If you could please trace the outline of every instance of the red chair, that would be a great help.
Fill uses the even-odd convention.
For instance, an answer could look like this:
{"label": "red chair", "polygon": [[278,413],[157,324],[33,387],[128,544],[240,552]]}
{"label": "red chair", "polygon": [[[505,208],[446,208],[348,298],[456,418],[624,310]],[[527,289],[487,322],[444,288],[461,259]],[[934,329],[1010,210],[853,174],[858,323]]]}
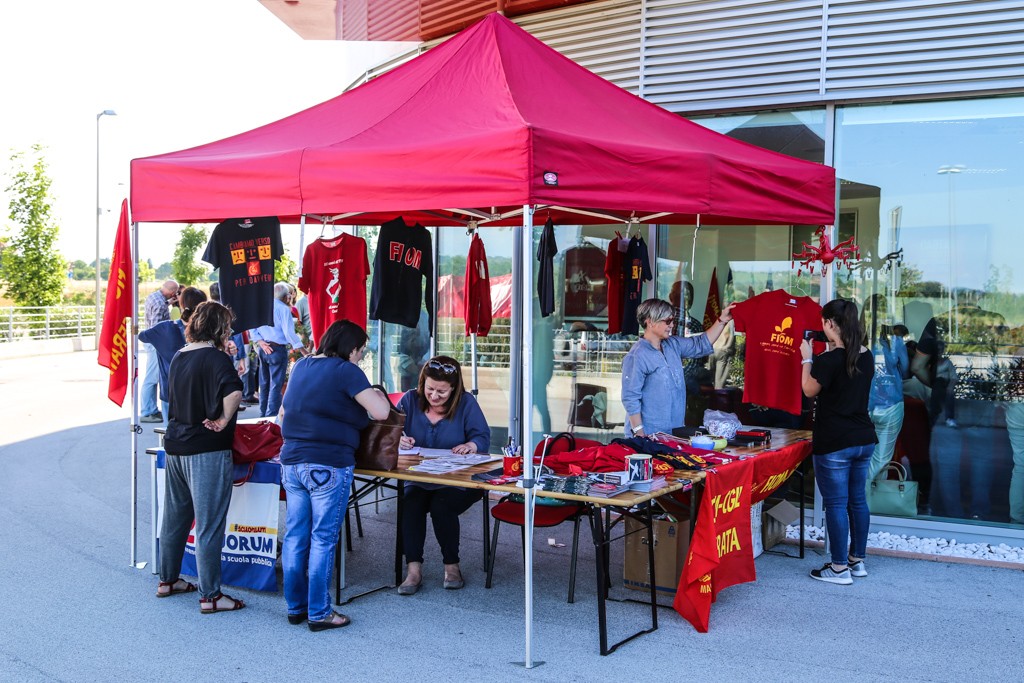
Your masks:
{"label": "red chair", "polygon": [[[553,527],[570,520],[574,523],[568,598],[569,603],[574,603],[574,595],[580,519],[590,515],[590,508],[583,504],[571,504],[555,506],[538,504],[535,508],[534,517],[534,528]],[[523,551],[525,556],[525,505],[506,496],[490,510],[491,515],[494,519],[487,570],[486,588],[491,588],[500,522],[520,526],[523,543]],[[560,453],[586,447],[601,446],[600,442],[587,439],[577,439],[570,433],[561,433],[551,440],[547,454]],[[535,449],[533,458],[540,458],[545,444],[542,440]]]}

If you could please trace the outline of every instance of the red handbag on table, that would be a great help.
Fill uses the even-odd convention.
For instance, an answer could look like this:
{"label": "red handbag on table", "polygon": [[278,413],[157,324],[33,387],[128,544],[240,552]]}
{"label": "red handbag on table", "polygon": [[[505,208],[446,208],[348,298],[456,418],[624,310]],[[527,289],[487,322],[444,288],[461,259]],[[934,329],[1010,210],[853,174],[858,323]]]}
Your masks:
{"label": "red handbag on table", "polygon": [[233,463],[238,464],[247,464],[271,459],[278,455],[283,444],[283,439],[280,427],[275,423],[268,421],[261,421],[253,424],[236,424],[232,446]]}

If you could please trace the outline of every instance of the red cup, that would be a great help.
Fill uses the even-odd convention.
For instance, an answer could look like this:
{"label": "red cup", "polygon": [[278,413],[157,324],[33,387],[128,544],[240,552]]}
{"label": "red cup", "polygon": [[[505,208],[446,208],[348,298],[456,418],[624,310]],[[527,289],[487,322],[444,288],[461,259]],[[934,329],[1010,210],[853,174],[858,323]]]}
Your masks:
{"label": "red cup", "polygon": [[507,477],[517,477],[522,475],[523,471],[523,458],[520,456],[510,456],[506,455],[503,459],[503,475]]}

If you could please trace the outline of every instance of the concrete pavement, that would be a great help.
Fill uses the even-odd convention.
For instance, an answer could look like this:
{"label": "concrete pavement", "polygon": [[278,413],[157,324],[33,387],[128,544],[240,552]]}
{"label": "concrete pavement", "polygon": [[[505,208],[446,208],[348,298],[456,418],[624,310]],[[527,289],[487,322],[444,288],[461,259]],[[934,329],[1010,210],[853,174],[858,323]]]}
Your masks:
{"label": "concrete pavement", "polygon": [[[151,568],[129,568],[129,437],[127,412],[106,400],[106,371],[96,365],[94,352],[82,352],[0,362],[0,681],[195,680],[199,681],[384,680],[527,680],[547,681],[665,679],[688,681],[851,680],[953,681],[966,679],[1019,680],[1024,660],[1024,572],[883,557],[869,557],[870,577],[845,588],[807,579],[807,570],[824,562],[813,550],[805,561],[767,554],[757,560],[758,582],[723,590],[712,612],[710,634],[699,634],[670,609],[660,610],[661,629],[628,644],[607,658],[598,655],[593,547],[582,533],[576,604],[565,603],[571,525],[539,532],[537,548],[534,657],[547,663],[528,671],[509,663],[523,658],[523,606],[519,535],[506,529],[501,536],[493,590],[483,589],[479,514],[475,508],[463,516],[463,566],[468,585],[463,591],[443,591],[437,545],[428,541],[425,588],[412,598],[381,591],[342,608],[355,622],[345,630],[314,633],[288,625],[282,595],[229,589],[246,599],[250,607],[238,613],[201,616],[194,595],[157,601]],[[386,504],[364,516],[365,535],[348,557],[349,593],[390,580],[394,533],[393,510]],[[630,602],[609,604],[612,640],[642,626],[647,610]],[[140,458],[139,559],[148,559],[148,463]],[[622,547],[612,551],[612,580],[621,582]],[[147,424],[139,450],[157,442]],[[551,534],[567,547],[554,549],[544,542]],[[615,587],[612,594],[627,598],[637,594]]]}

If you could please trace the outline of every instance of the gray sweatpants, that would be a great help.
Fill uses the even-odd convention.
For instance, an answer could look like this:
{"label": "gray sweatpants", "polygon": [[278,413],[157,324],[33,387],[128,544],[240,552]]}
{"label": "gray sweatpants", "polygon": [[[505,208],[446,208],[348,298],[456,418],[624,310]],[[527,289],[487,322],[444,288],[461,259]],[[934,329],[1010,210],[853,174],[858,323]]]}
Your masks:
{"label": "gray sweatpants", "polygon": [[173,582],[178,579],[187,538],[195,520],[196,561],[200,598],[213,598],[221,592],[221,552],[224,541],[226,518],[231,496],[233,469],[231,450],[224,450],[183,456],[166,455],[164,508],[160,537],[160,579],[164,582]]}

